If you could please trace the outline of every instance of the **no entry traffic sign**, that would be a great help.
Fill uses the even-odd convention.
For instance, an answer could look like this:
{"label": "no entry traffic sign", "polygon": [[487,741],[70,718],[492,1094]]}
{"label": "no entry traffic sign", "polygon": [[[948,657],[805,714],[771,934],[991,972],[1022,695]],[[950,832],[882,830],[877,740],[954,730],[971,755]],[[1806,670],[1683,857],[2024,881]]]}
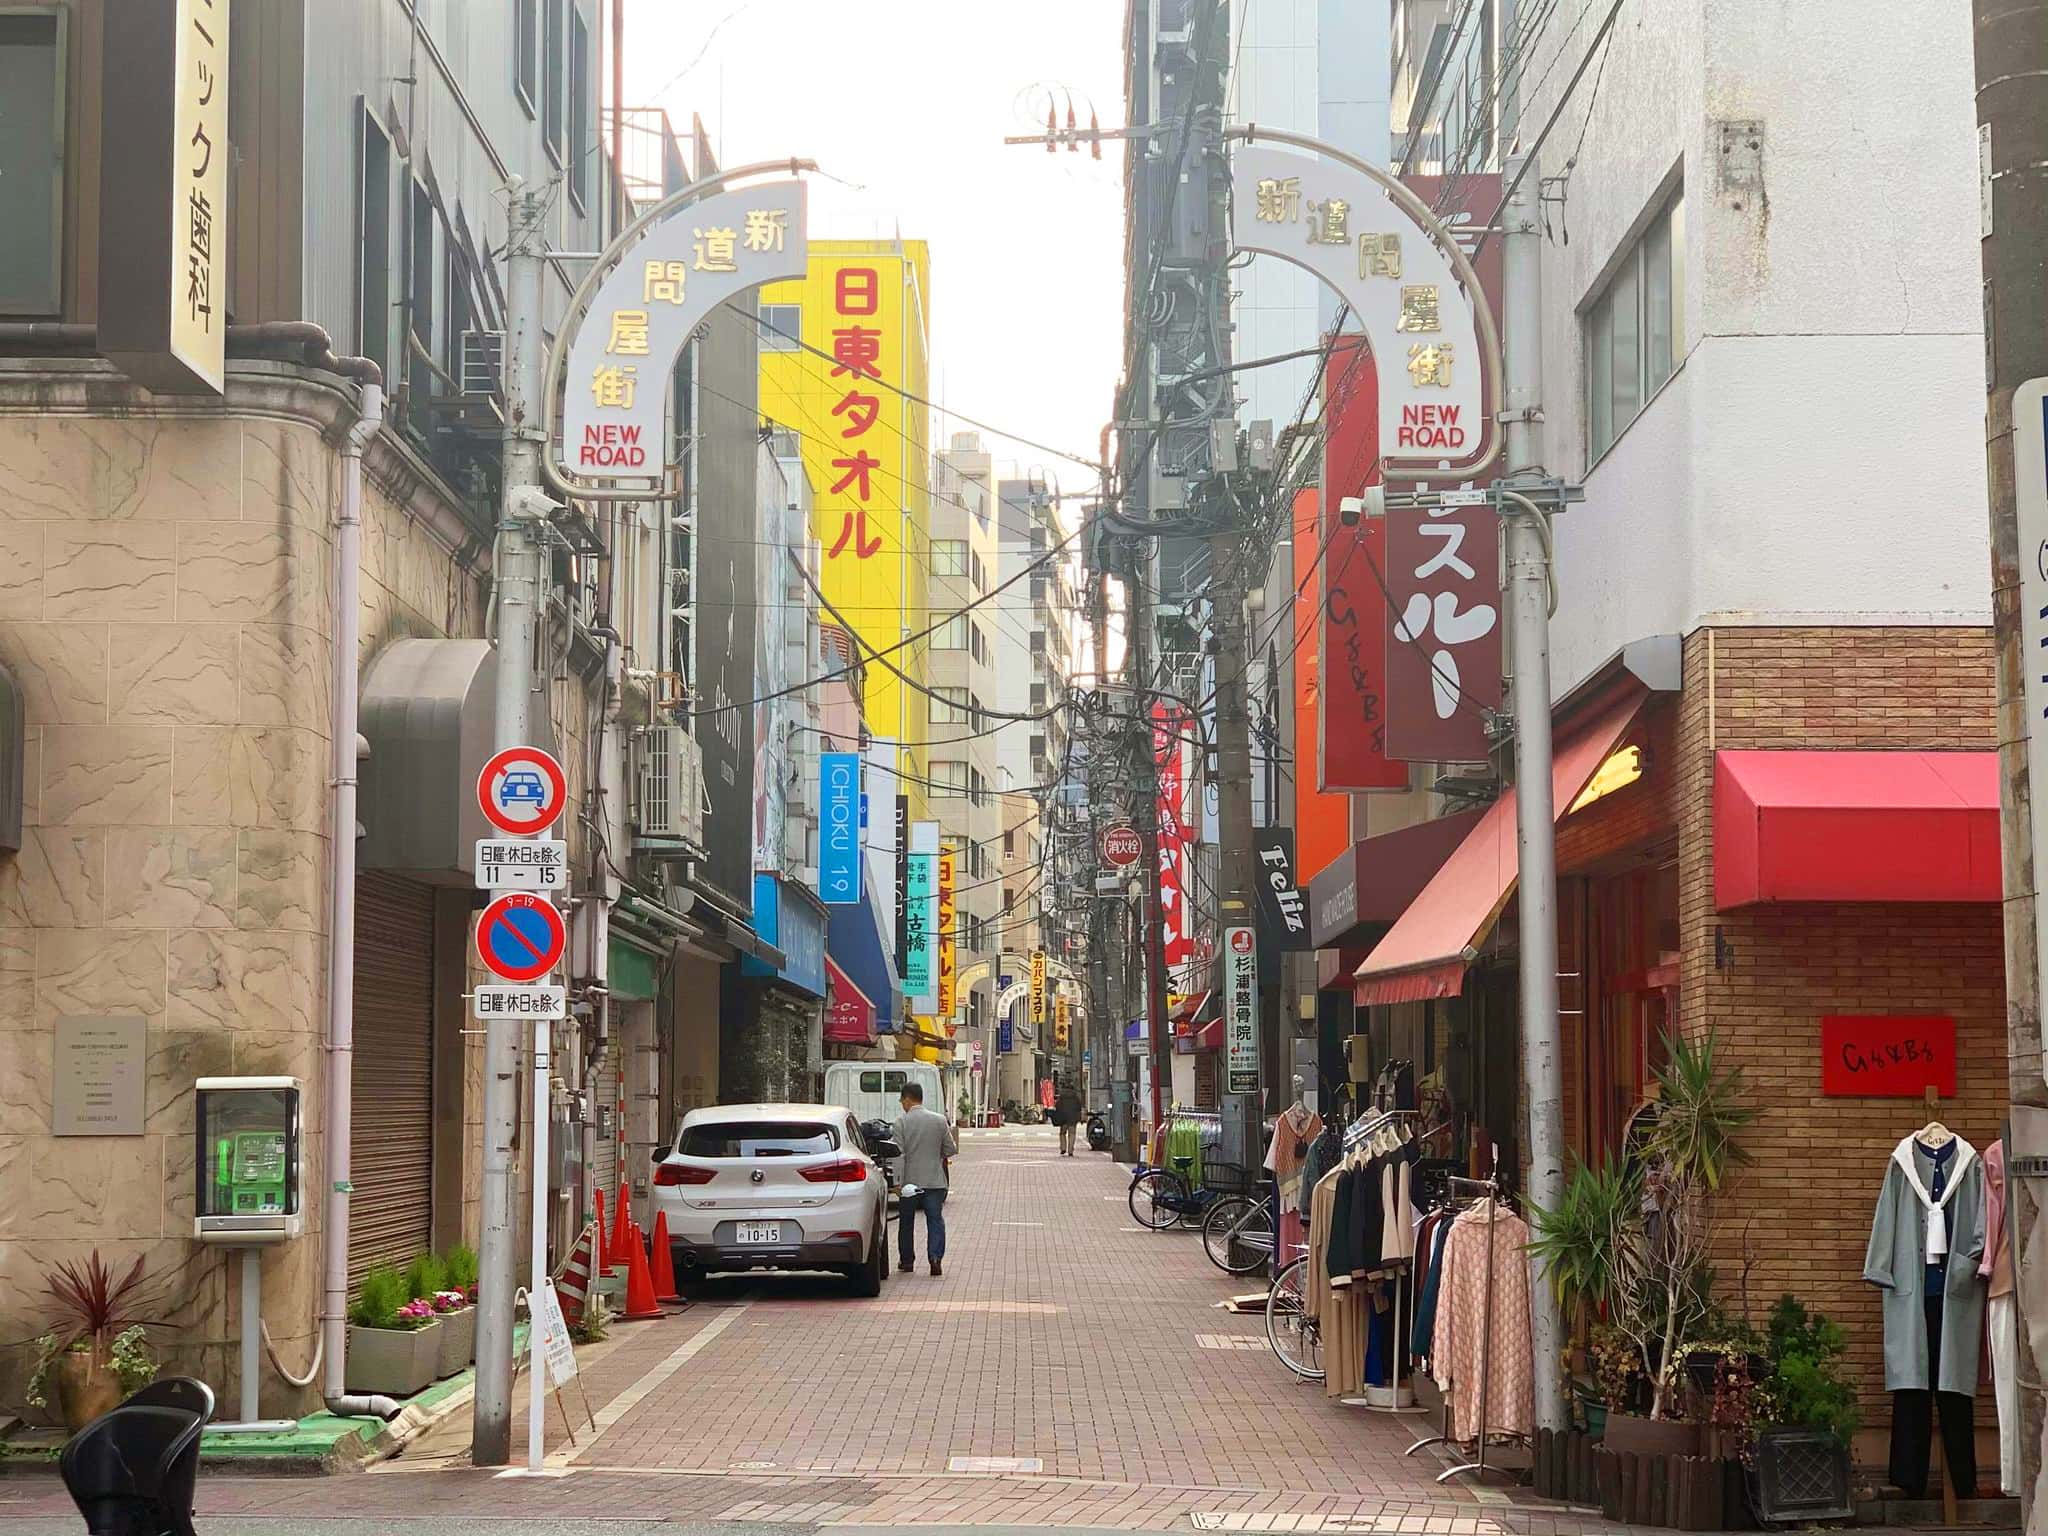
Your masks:
{"label": "no entry traffic sign", "polygon": [[501,831],[515,835],[542,833],[562,815],[566,799],[566,780],[561,764],[551,753],[537,747],[524,746],[505,749],[494,755],[480,771],[477,787],[478,804],[485,818]]}
{"label": "no entry traffic sign", "polygon": [[486,906],[478,923],[477,948],[488,970],[503,980],[515,983],[532,982],[550,973],[561,960],[566,944],[566,926],[549,898],[516,891],[496,898]]}

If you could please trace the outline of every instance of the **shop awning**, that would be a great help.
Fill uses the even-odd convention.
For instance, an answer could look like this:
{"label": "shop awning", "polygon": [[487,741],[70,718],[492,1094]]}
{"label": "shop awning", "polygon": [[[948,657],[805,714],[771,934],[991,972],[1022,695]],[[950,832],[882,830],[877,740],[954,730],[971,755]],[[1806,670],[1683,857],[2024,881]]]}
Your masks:
{"label": "shop awning", "polygon": [[872,1001],[828,954],[825,963],[827,986],[827,1004],[823,1028],[823,1040],[836,1043],[869,1044],[875,1039],[875,1009]]}
{"label": "shop awning", "polygon": [[[1465,972],[1513,891],[1517,873],[1517,797],[1511,789],[1492,804],[1355,972],[1354,1001],[1361,1007],[1457,995]],[[1561,818],[1631,725],[1647,694],[1640,686],[1633,686],[1582,720],[1558,733],[1554,743],[1552,785],[1556,814]]]}
{"label": "shop awning", "polygon": [[1197,1027],[1194,1033],[1194,1050],[1199,1051],[1221,1050],[1224,1044],[1223,1021],[1219,1016]]}
{"label": "shop awning", "polygon": [[1380,928],[1397,920],[1466,837],[1484,812],[1472,809],[1361,839],[1313,879],[1309,887],[1311,938],[1318,949],[1369,946]]}
{"label": "shop awning", "polygon": [[1996,902],[2002,898],[1998,764],[1995,752],[1841,751],[1721,751],[1716,754],[1714,787],[1715,905],[1720,911],[1765,902]]}
{"label": "shop awning", "polygon": [[1188,1024],[1200,1016],[1204,1008],[1208,1005],[1213,994],[1208,990],[1184,996],[1168,1013],[1169,1023],[1178,1026]]}
{"label": "shop awning", "polygon": [[828,908],[827,956],[872,1004],[876,1032],[893,1034],[900,1024],[893,1006],[895,998],[892,967],[881,940],[879,924],[866,888],[857,904],[835,904]]}

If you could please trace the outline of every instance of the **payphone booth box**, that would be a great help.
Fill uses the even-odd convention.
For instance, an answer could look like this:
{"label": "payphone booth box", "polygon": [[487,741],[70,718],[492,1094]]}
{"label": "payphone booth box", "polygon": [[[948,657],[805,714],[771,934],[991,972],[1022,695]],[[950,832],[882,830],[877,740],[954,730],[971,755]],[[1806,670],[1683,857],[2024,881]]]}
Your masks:
{"label": "payphone booth box", "polygon": [[199,1241],[250,1248],[295,1239],[303,1230],[300,1146],[302,1082],[293,1077],[209,1077],[196,1080],[197,1177],[195,1235]]}

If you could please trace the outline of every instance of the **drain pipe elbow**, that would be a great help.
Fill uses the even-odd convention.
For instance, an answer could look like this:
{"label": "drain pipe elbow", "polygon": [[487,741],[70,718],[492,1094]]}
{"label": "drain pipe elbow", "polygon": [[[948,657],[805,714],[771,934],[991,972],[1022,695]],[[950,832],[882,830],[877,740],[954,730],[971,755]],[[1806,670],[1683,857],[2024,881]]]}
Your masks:
{"label": "drain pipe elbow", "polygon": [[382,386],[374,376],[361,384],[357,417],[341,443],[342,481],[335,525],[334,612],[331,664],[331,791],[327,1049],[323,1128],[327,1181],[322,1229],[324,1269],[321,1338],[324,1355],[323,1394],[328,1410],[338,1415],[391,1417],[401,1406],[387,1397],[346,1394],[345,1328],[350,1220],[350,1141],[352,1117],[353,1008],[359,762],[360,758],[358,649],[360,621],[362,453],[384,420]]}
{"label": "drain pipe elbow", "polygon": [[324,1397],[324,1406],[328,1412],[338,1417],[374,1417],[388,1421],[402,1411],[403,1403],[388,1397],[374,1394],[358,1395],[341,1394]]}

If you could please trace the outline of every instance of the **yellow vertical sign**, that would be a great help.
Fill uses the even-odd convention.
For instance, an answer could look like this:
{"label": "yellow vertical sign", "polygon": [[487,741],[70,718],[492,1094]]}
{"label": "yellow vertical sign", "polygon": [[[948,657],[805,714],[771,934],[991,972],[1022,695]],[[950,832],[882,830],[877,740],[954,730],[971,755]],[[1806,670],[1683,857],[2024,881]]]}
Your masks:
{"label": "yellow vertical sign", "polygon": [[1047,961],[1043,950],[1033,950],[1030,960],[1030,999],[1032,1022],[1042,1026],[1046,1021],[1046,995]]}
{"label": "yellow vertical sign", "polygon": [[956,1031],[953,1016],[956,1007],[957,967],[955,884],[956,870],[956,853],[949,849],[941,852],[938,861],[938,919],[939,927],[937,1005],[938,1015],[949,1035]]}

